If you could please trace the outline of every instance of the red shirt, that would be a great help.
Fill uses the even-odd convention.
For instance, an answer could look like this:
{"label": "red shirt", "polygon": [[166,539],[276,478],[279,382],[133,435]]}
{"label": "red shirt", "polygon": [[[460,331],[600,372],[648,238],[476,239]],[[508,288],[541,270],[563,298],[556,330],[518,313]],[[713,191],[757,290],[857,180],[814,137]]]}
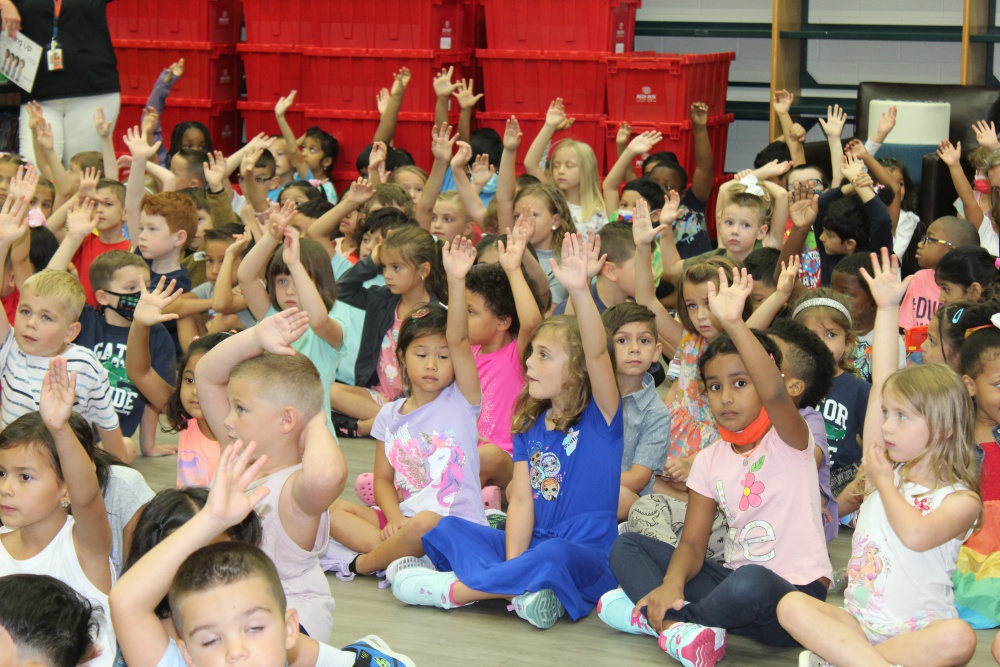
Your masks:
{"label": "red shirt", "polygon": [[7,316],[9,325],[13,327],[16,314],[19,303],[20,294],[18,289],[15,287],[9,295],[1,299],[5,311]]}
{"label": "red shirt", "polygon": [[120,250],[129,251],[132,243],[126,239],[109,245],[101,241],[98,235],[92,233],[86,237],[74,256],[72,260],[77,270],[79,280],[84,288],[86,296],[86,303],[95,308],[99,307],[94,295],[90,280],[89,269],[91,264],[97,256],[111,250]]}

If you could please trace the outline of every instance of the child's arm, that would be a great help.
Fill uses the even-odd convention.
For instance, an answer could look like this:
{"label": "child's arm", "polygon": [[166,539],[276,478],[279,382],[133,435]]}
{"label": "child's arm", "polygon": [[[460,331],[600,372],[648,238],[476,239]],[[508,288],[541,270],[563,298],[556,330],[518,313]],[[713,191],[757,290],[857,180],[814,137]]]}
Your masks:
{"label": "child's arm", "polygon": [[791,160],[794,165],[801,165],[806,163],[803,145],[792,137],[793,120],[790,115],[790,107],[794,100],[794,94],[784,90],[779,90],[774,93],[772,100],[772,106],[780,123],[782,135],[791,155]]}
{"label": "child's arm", "polygon": [[208,160],[203,165],[207,188],[210,215],[214,226],[225,224],[231,222],[239,222],[239,218],[232,209],[232,189],[226,172],[227,162],[224,154],[220,151],[216,151],[207,155]]}
{"label": "child's arm", "polygon": [[660,222],[655,229],[652,225],[648,203],[643,199],[637,200],[633,220],[633,237],[636,248],[635,275],[636,302],[649,308],[656,316],[657,333],[661,336],[673,347],[677,347],[685,332],[683,326],[671,316],[656,297],[652,268],[652,254],[651,245],[659,235],[663,246],[666,238],[672,246],[672,223],[676,216],[679,203],[679,194],[673,191],[667,194],[665,206],[661,211]]}
{"label": "child's arm", "polygon": [[51,179],[56,189],[56,198],[53,204],[53,208],[58,207],[72,195],[68,174],[54,148],[54,137],[51,126],[44,118],[40,117],[34,126],[37,146],[40,152],[35,155],[42,155],[51,170]]}
{"label": "child's arm", "polygon": [[[624,121],[619,123],[616,134],[616,156],[620,158],[626,148],[633,133],[631,125]],[[624,179],[627,184],[636,178],[634,170],[626,170]]]}
{"label": "child's arm", "polygon": [[770,181],[760,181],[759,185],[768,193],[772,202],[771,216],[768,222],[768,232],[763,242],[768,247],[779,248],[783,245],[785,225],[789,217],[788,211],[787,192],[784,188]]}
{"label": "child's arm", "polygon": [[96,132],[101,139],[103,159],[103,172],[105,177],[114,180],[119,180],[119,175],[116,156],[111,135],[114,125],[114,121],[106,121],[103,107],[99,106],[94,117]]}
{"label": "child's arm", "polygon": [[875,134],[871,136],[866,144],[866,149],[873,154],[875,154],[887,138],[896,125],[897,113],[897,107],[893,106],[881,115]]}
{"label": "child's arm", "polygon": [[126,571],[114,587],[109,597],[112,619],[123,655],[131,667],[156,667],[164,656],[170,639],[155,612],[156,608],[167,594],[180,565],[195,551],[214,542],[231,527],[241,522],[268,493],[269,489],[263,485],[247,496],[249,486],[267,462],[267,455],[252,460],[256,445],[252,442],[244,448],[242,441],[223,448],[205,507],[164,539]]}
{"label": "child's arm", "polygon": [[269,207],[266,190],[256,180],[254,173],[255,165],[265,149],[260,148],[245,153],[240,164],[240,173],[242,177],[242,193],[255,212],[261,213],[267,211]]}
{"label": "child's arm", "polygon": [[708,283],[708,299],[711,312],[718,319],[733,342],[746,368],[752,384],[778,435],[784,443],[797,450],[805,451],[809,445],[810,433],[808,426],[785,389],[785,384],[779,369],[742,318],[744,305],[751,292],[753,281],[744,270],[733,269],[731,286],[724,269],[719,268],[719,288],[712,283]]}
{"label": "child's arm", "polygon": [[497,246],[500,265],[504,270],[510,284],[514,299],[519,325],[519,331],[517,337],[517,351],[519,359],[527,346],[534,331],[543,319],[538,303],[525,278],[522,263],[524,258],[530,256],[527,249],[529,235],[527,221],[522,217],[516,226],[510,230],[506,246],[499,240]]}
{"label": "child's arm", "polygon": [[384,540],[389,538],[410,519],[402,514],[397,490],[394,481],[395,472],[385,453],[385,441],[376,440],[375,447],[375,457],[373,473],[373,486],[376,503],[386,518],[386,525],[381,532],[381,538]]}
{"label": "child's arm", "polygon": [[460,110],[458,129],[458,134],[461,141],[469,142],[471,133],[471,120],[472,112],[479,100],[483,98],[483,93],[474,94],[474,79],[462,79],[457,82],[457,88],[453,95],[457,100],[459,104]]}
{"label": "child's arm", "polygon": [[782,246],[778,262],[782,265],[787,265],[793,257],[800,256],[806,239],[817,217],[819,195],[814,192],[803,182],[794,184],[792,192],[787,193],[789,212],[792,222],[792,227]]}
{"label": "child's arm", "polygon": [[648,131],[640,134],[631,140],[608,173],[603,183],[603,195],[606,207],[606,211],[609,216],[616,214],[620,205],[619,189],[628,172],[634,170],[634,162],[637,157],[651,152],[653,147],[662,140],[662,133],[654,131]]}
{"label": "child's arm", "polygon": [[482,390],[475,360],[468,335],[468,308],[465,292],[465,280],[475,261],[476,253],[475,244],[463,237],[457,237],[453,242],[445,242],[442,251],[442,263],[448,278],[450,300],[448,310],[446,336],[449,352],[452,358],[456,384],[467,402],[471,405],[479,405],[482,401]]}
{"label": "child's arm", "polygon": [[38,122],[44,120],[40,104],[35,101],[24,104],[29,118],[29,128],[31,133],[33,153],[35,156],[35,165],[44,178],[52,180],[52,172],[44,154],[41,150],[38,141]]}
{"label": "child's arm", "polygon": [[844,154],[841,139],[842,134],[848,115],[836,104],[828,108],[828,115],[826,120],[819,118],[819,123],[826,134],[830,150],[833,175],[831,182],[831,189],[839,186],[842,180],[840,168]]}
{"label": "child's arm", "polygon": [[267,291],[260,279],[273,253],[284,240],[284,232],[295,213],[295,202],[288,200],[281,208],[270,215],[267,233],[263,234],[240,264],[237,271],[237,280],[250,311],[258,321],[263,320],[270,308],[271,302]]}
{"label": "child's arm", "polygon": [[280,131],[288,149],[287,153],[290,162],[297,172],[300,178],[305,179],[309,176],[309,168],[298,149],[299,141],[296,137],[286,118],[286,114],[295,102],[296,91],[292,90],[287,96],[280,97],[275,106],[275,115]]}
{"label": "child's arm", "polygon": [[469,217],[478,225],[482,226],[486,213],[486,208],[473,186],[466,171],[472,152],[471,146],[463,141],[457,141],[457,150],[451,161],[451,170],[460,200]]}
{"label": "child's arm", "polygon": [[558,98],[551,103],[546,115],[544,124],[538,135],[534,139],[527,152],[524,159],[525,172],[545,183],[549,182],[548,176],[541,167],[541,162],[544,156],[545,150],[556,131],[570,127],[574,120],[567,118],[562,99]]}
{"label": "child's arm", "polygon": [[445,123],[432,130],[432,154],[434,158],[434,163],[423,190],[414,210],[414,216],[422,227],[429,230],[431,225],[431,215],[442,185],[446,171],[449,165],[458,135],[451,136],[452,128],[449,124]]}
{"label": "child's arm", "polygon": [[[28,234],[28,227],[26,219],[28,208],[28,202],[23,198],[16,198],[9,194],[0,209],[0,258],[5,258],[12,245],[24,235]],[[5,341],[11,329],[12,323],[8,321],[5,309],[0,308],[0,337],[0,342]]]}
{"label": "child's arm", "polygon": [[514,465],[512,481],[508,489],[508,510],[506,526],[505,556],[508,561],[520,556],[529,548],[532,538],[534,522],[534,508],[533,493],[529,478],[528,461],[516,461]]}
{"label": "child's arm", "polygon": [[388,182],[391,172],[387,172],[385,168],[385,164],[388,152],[388,148],[384,142],[373,142],[369,155],[368,170],[368,180],[373,186]]}
{"label": "child's arm", "polygon": [[406,89],[411,78],[410,69],[403,67],[394,76],[394,80],[384,110],[380,110],[380,122],[373,137],[372,142],[380,141],[388,144],[392,142],[394,135],[398,114],[404,98]]}
{"label": "child's arm", "polygon": [[798,256],[793,256],[788,264],[781,263],[781,271],[776,282],[776,291],[765,299],[754,311],[746,321],[747,326],[752,329],[766,330],[788,302],[797,281],[800,267],[800,260]]}
{"label": "child's arm", "polygon": [[46,220],[45,225],[53,234],[58,241],[62,241],[67,231],[66,225],[69,213],[79,204],[90,199],[97,200],[96,189],[100,179],[100,172],[94,168],[87,168],[80,174],[79,189],[74,197],[68,197]]}
{"label": "child's arm", "polygon": [[360,177],[356,182],[352,183],[348,191],[334,207],[319,217],[310,225],[307,231],[307,237],[317,241],[322,244],[331,258],[337,251],[331,239],[335,231],[337,231],[342,220],[352,212],[367,203],[374,195],[374,189],[368,180]]}
{"label": "child's arm", "polygon": [[177,178],[170,170],[160,165],[159,163],[149,159],[145,164],[145,171],[160,183],[160,192],[171,192],[177,190]]}
{"label": "child's arm", "polygon": [[174,391],[174,386],[163,380],[153,367],[150,352],[150,327],[179,318],[176,314],[163,314],[163,310],[181,295],[182,290],[175,290],[176,280],[165,286],[166,278],[162,276],[152,292],[147,291],[145,285],[140,285],[140,298],[135,310],[127,339],[126,374],[150,404],[159,412],[166,407]]}
{"label": "child's arm", "polygon": [[99,482],[92,462],[70,426],[69,421],[76,398],[76,372],[67,372],[67,360],[63,357],[54,357],[49,359],[49,369],[43,378],[39,401],[39,413],[54,441],[75,524],[73,531],[74,544],[81,567],[92,584],[106,594],[111,591],[112,577],[109,561],[112,544],[112,535]]}
{"label": "child's arm", "polygon": [[92,233],[96,226],[94,218],[95,204],[92,200],[85,200],[85,203],[77,203],[67,218],[68,224],[68,229],[61,243],[49,262],[47,268],[62,271],[68,270],[70,263],[85,239]]}
{"label": "child's arm", "polygon": [[708,106],[701,102],[694,102],[690,109],[690,116],[693,127],[695,162],[696,167],[690,182],[690,190],[698,200],[704,203],[710,199],[713,186],[713,153],[707,129],[708,113]]}
{"label": "child's arm", "polygon": [[506,233],[514,224],[514,208],[513,204],[516,190],[516,152],[522,140],[522,134],[516,117],[512,116],[506,121],[505,132],[503,136],[503,150],[501,158],[496,195],[498,216],[498,227],[499,233]]}
{"label": "child's arm", "polygon": [[343,330],[339,322],[330,316],[316,285],[300,260],[299,233],[297,229],[286,226],[284,230],[284,246],[282,254],[284,261],[287,265],[303,310],[308,314],[310,327],[315,333],[332,347],[339,350],[343,341]]}
{"label": "child's arm", "polygon": [[563,243],[561,265],[552,258],[550,264],[556,278],[571,296],[579,326],[582,346],[586,359],[586,366],[591,385],[593,398],[608,424],[613,421],[620,407],[620,398],[613,366],[608,350],[607,337],[601,317],[589,288],[586,247],[577,234],[567,234]]}
{"label": "child's arm", "polygon": [[147,115],[151,115],[155,118],[155,122],[151,124],[151,129],[149,133],[152,142],[160,141],[161,145],[157,157],[157,162],[165,161],[167,152],[162,145],[162,128],[159,122],[166,105],[166,101],[174,86],[185,71],[185,60],[181,58],[166,68],[157,79],[146,102],[143,118],[144,122]]}
{"label": "child's arm", "polygon": [[961,145],[959,141],[954,147],[948,139],[942,141],[937,152],[940,160],[948,167],[957,193],[962,201],[965,218],[978,228],[987,220],[974,196],[974,192],[960,164],[961,152]]}
{"label": "child's arm", "polygon": [[160,144],[156,143],[149,145],[147,135],[137,127],[128,128],[124,140],[132,156],[132,164],[126,186],[125,211],[129,236],[133,249],[137,244],[140,233],[139,228],[139,222],[141,214],[141,202],[145,193],[144,176],[146,162],[155,157]]}
{"label": "child's arm", "polygon": [[[897,180],[892,177],[887,169],[868,151],[863,143],[857,139],[853,139],[845,148],[848,154],[861,161],[874,181],[892,190],[894,194],[893,201],[887,206],[894,231],[900,215],[902,201],[900,195],[900,188]],[[860,192],[855,185],[855,191]]]}
{"label": "child's arm", "polygon": [[[319,518],[328,511],[330,506],[340,495],[344,489],[348,471],[346,461],[327,423],[330,416],[321,410],[310,419],[302,432],[298,447],[302,454],[302,467],[289,478],[291,504],[278,503],[279,515],[282,527],[299,547],[307,551],[312,549],[316,539]],[[258,336],[265,351],[275,351],[264,332],[260,331]],[[323,387],[327,393],[330,387]]]}
{"label": "child's arm", "polygon": [[242,292],[238,295],[234,293],[235,264],[236,258],[240,257],[252,239],[251,231],[247,230],[237,237],[234,243],[227,247],[213,293],[212,304],[212,309],[221,314],[235,314],[248,308]]}
{"label": "child's arm", "polygon": [[454,67],[450,66],[446,69],[442,68],[432,82],[436,98],[434,121],[435,127],[448,123],[449,119],[449,105],[451,97],[459,88],[459,84],[451,82],[454,71]]}

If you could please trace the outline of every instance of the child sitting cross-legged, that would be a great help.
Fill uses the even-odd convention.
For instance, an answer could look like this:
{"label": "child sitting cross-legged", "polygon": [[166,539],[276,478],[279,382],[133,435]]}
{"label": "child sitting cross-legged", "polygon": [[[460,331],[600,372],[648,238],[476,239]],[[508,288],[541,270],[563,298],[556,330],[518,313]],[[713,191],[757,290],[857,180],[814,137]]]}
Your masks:
{"label": "child sitting cross-legged", "polygon": [[[237,441],[221,454],[219,470],[203,508],[131,566],[114,588],[111,598],[112,619],[120,631],[122,656],[131,667],[198,667],[251,660],[258,667],[283,667],[290,663],[310,667],[347,667],[375,665],[390,667],[413,667],[408,657],[394,653],[373,634],[339,651],[301,633],[299,616],[294,603],[285,596],[276,566],[258,547],[237,540],[223,539],[231,528],[245,521],[261,503],[277,504],[278,498],[269,498],[269,489],[259,487],[247,494],[256,476],[262,473],[268,462],[266,454],[251,462],[256,447]],[[156,610],[166,596],[177,635],[175,639],[162,624]]]}
{"label": "child sitting cross-legged", "polygon": [[328,427],[323,408],[325,388],[312,361],[290,347],[309,327],[309,315],[292,308],[267,318],[253,328],[227,338],[205,354],[195,370],[198,400],[213,433],[232,439],[258,440],[260,453],[267,456],[267,464],[260,468],[253,487],[267,487],[272,493],[257,507],[264,526],[262,549],[273,559],[292,605],[299,611],[300,621],[310,636],[324,638],[331,634],[333,601],[318,559],[329,541],[329,507],[344,489],[347,470],[342,453]]}

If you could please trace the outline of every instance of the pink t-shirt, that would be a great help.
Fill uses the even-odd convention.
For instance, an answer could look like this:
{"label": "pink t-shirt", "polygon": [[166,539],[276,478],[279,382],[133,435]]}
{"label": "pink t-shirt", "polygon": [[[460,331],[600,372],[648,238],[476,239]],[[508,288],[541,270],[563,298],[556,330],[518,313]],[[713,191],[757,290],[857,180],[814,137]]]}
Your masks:
{"label": "pink t-shirt", "polygon": [[513,447],[511,431],[511,421],[514,404],[526,381],[518,356],[517,341],[513,341],[492,353],[480,354],[478,346],[474,348],[475,359],[482,388],[482,408],[478,420],[478,429],[481,440],[495,445],[513,455]]}
{"label": "pink t-shirt", "polygon": [[726,516],[729,528],[725,541],[725,567],[734,570],[751,563],[764,566],[794,585],[805,585],[823,577],[833,577],[820,512],[821,504],[818,475],[813,452],[815,444],[810,431],[808,447],[800,452],[784,443],[773,427],[764,436],[754,452],[746,458],[735,452],[729,443],[719,440],[696,455],[687,484],[690,490],[716,501]]}
{"label": "pink t-shirt", "polygon": [[189,419],[187,427],[178,434],[177,489],[194,486],[209,487],[216,471],[221,451],[220,443],[210,439],[203,434],[195,419]]}
{"label": "pink t-shirt", "polygon": [[402,379],[396,355],[396,351],[401,323],[398,306],[397,306],[392,327],[386,334],[381,344],[377,366],[377,375],[379,379],[379,384],[376,388],[389,400],[395,400],[402,394],[403,386]]}
{"label": "pink t-shirt", "polygon": [[916,272],[908,288],[900,306],[899,327],[905,330],[918,326],[927,325],[934,316],[940,305],[940,289],[935,280],[935,269],[924,269]]}

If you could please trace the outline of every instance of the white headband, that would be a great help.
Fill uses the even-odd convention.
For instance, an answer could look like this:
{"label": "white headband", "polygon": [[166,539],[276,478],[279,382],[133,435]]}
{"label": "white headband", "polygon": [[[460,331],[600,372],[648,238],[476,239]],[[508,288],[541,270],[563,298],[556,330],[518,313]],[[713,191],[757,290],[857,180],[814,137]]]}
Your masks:
{"label": "white headband", "polygon": [[840,303],[833,299],[827,298],[813,298],[805,301],[795,308],[792,317],[797,317],[802,311],[812,307],[828,307],[838,311],[847,318],[849,325],[853,327],[853,321],[851,316],[849,310]]}

